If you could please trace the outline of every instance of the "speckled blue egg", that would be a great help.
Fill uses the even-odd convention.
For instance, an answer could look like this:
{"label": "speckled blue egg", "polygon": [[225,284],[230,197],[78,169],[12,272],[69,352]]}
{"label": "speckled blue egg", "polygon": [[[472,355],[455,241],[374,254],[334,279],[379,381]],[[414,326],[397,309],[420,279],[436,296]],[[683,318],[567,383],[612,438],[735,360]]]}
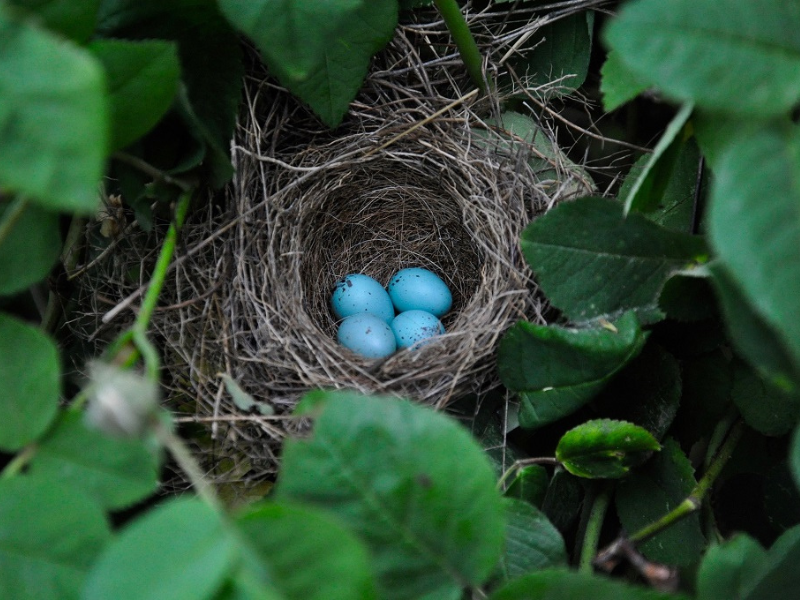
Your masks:
{"label": "speckled blue egg", "polygon": [[386,290],[374,278],[361,274],[349,274],[337,283],[331,298],[331,304],[334,314],[339,318],[344,318],[361,313],[370,313],[382,319],[387,323],[391,322],[395,315],[393,304]]}
{"label": "speckled blue egg", "polygon": [[395,308],[400,312],[415,310],[425,311],[439,317],[448,312],[452,306],[452,295],[449,289],[442,279],[432,272],[423,268],[414,267],[400,270],[391,279],[388,286],[388,293]]}
{"label": "speckled blue egg", "polygon": [[388,324],[382,319],[372,314],[362,313],[348,317],[338,326],[337,339],[340,344],[365,358],[372,359],[384,358],[394,353],[397,348],[394,333]]}
{"label": "speckled blue egg", "polygon": [[393,331],[396,342],[398,348],[407,348],[417,343],[444,333],[445,329],[437,317],[429,312],[418,310],[409,310],[398,314],[391,323],[391,330]]}

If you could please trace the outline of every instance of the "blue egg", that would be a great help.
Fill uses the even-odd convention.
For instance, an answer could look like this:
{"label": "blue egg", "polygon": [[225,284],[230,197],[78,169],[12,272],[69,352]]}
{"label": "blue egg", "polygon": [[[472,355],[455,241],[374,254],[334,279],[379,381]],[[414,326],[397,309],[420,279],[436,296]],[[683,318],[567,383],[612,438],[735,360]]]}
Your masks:
{"label": "blue egg", "polygon": [[339,326],[336,338],[340,344],[365,358],[374,359],[387,357],[396,351],[395,337],[392,330],[384,320],[374,315],[366,313],[348,316]]}
{"label": "blue egg", "polygon": [[391,329],[394,334],[398,348],[407,348],[417,343],[444,333],[445,331],[444,327],[436,316],[428,312],[420,310],[410,310],[401,313],[395,317],[391,324]]}
{"label": "blue egg", "polygon": [[427,269],[414,267],[402,269],[396,273],[389,282],[388,291],[390,298],[398,312],[414,310],[420,310],[428,312],[439,318],[449,311],[452,306],[452,295],[449,289],[442,279]]}
{"label": "blue egg", "polygon": [[379,317],[388,323],[393,319],[395,314],[391,299],[385,289],[374,278],[361,274],[349,274],[337,283],[331,298],[331,306],[337,318],[344,318],[361,313],[370,313]]}

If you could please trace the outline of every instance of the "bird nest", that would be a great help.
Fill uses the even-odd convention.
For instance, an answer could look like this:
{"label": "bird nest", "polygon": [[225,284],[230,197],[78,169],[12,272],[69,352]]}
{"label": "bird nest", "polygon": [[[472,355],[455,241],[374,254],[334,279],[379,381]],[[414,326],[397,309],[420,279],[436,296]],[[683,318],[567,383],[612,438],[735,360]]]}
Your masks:
{"label": "bird nest", "polygon": [[[246,457],[226,472],[258,476],[274,469],[281,438],[299,424],[288,416],[303,392],[316,388],[340,388],[402,396],[442,409],[462,394],[479,393],[497,384],[495,353],[503,332],[520,318],[542,323],[544,306],[519,249],[519,234],[530,221],[564,197],[591,190],[586,175],[556,152],[548,156],[488,124],[487,117],[498,118],[497,96],[477,97],[442,23],[426,12],[420,21],[401,25],[387,48],[374,61],[364,86],[342,125],[334,133],[321,128],[313,115],[255,66],[247,79],[244,106],[232,150],[236,173],[224,196],[189,218],[182,232],[182,243],[151,326],[165,360],[167,401],[180,420],[209,424],[209,436],[195,436],[217,474],[219,457]],[[453,291],[453,308],[443,319],[447,332],[421,348],[400,351],[383,360],[367,360],[336,344],[336,319],[328,305],[336,280],[349,273],[366,273],[385,285],[397,269],[422,266],[438,274]],[[99,331],[125,325],[125,307],[134,306],[140,283],[128,274],[150,272],[159,246],[160,232],[133,232],[125,234],[125,252],[109,253],[83,281],[81,335],[100,340]],[[478,33],[489,73],[501,73],[500,57],[539,25],[533,12],[504,12],[502,20],[489,13],[472,15],[471,26]],[[248,412],[237,385],[256,402]],[[103,305],[98,297],[116,306],[110,320]]]}

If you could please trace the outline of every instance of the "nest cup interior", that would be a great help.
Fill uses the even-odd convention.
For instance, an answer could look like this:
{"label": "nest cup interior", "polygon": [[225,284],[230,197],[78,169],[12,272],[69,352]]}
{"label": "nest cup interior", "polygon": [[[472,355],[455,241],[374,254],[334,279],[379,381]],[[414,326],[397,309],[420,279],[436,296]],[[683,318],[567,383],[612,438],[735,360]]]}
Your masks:
{"label": "nest cup interior", "polygon": [[300,272],[309,315],[325,335],[335,338],[337,321],[330,308],[330,298],[336,282],[350,273],[362,273],[372,277],[385,286],[398,270],[409,267],[423,267],[435,273],[445,281],[453,295],[453,307],[442,320],[448,331],[477,288],[483,259],[482,253],[475,245],[462,220],[462,207],[432,178],[415,173],[390,162],[371,164],[368,169],[350,169],[339,178],[317,209],[307,216],[301,230],[308,233]]}

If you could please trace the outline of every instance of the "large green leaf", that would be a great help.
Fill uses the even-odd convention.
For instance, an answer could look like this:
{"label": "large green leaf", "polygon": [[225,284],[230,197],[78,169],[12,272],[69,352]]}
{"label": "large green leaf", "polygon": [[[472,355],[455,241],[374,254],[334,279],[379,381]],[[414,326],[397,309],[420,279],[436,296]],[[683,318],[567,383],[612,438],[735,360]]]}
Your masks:
{"label": "large green leaf", "polygon": [[544,292],[554,305],[561,310],[573,321],[580,322],[600,316],[617,315],[627,310],[635,310],[646,323],[663,317],[657,306],[658,295],[664,282],[670,273],[707,258],[705,244],[701,238],[664,229],[639,214],[623,215],[623,204],[606,199],[589,197],[561,204],[529,225],[522,234],[522,250]]}
{"label": "large green leaf", "polygon": [[674,166],[685,142],[684,137],[684,128],[694,107],[691,103],[687,103],[678,112],[669,124],[650,155],[636,174],[636,178],[627,190],[625,195],[620,194],[620,198],[624,202],[626,215],[632,211],[650,212],[656,209],[661,202],[671,177]]}
{"label": "large green leaf", "polygon": [[7,9],[0,5],[0,134],[0,188],[21,194],[49,208],[88,213],[94,211],[98,203],[97,186],[103,172],[107,146],[107,110],[102,69],[88,53],[25,22],[13,20]]}
{"label": "large green leaf", "polygon": [[723,266],[715,262],[710,267],[713,277],[712,282],[717,293],[730,339],[736,349],[764,378],[778,387],[791,393],[796,393],[800,387],[800,371],[793,361],[788,345],[778,332],[759,315],[743,296],[742,291]]}
{"label": "large green leaf", "polygon": [[657,440],[647,430],[631,423],[606,419],[599,419],[586,422],[566,432],[559,441],[556,448],[556,458],[569,472],[577,476],[587,478],[619,478],[625,476],[631,468],[645,461],[653,451],[659,451],[661,447]]}
{"label": "large green leaf", "polygon": [[549,484],[549,476],[546,469],[540,465],[534,464],[522,467],[514,478],[509,484],[504,494],[507,497],[522,500],[527,502],[538,508],[542,506]]}
{"label": "large green leaf", "polygon": [[698,600],[794,600],[800,587],[800,571],[797,566],[800,556],[800,525],[783,533],[766,553],[757,542],[742,534],[724,544],[711,549],[707,554],[698,573]]}
{"label": "large green leaf", "polygon": [[540,510],[525,501],[505,497],[504,503],[508,520],[505,551],[500,563],[501,576],[505,581],[510,580],[529,572],[546,568],[562,566],[567,564],[567,555],[564,541],[560,533]]}
{"label": "large green leaf", "polygon": [[625,65],[617,51],[610,51],[601,69],[601,83],[600,87],[602,95],[604,109],[609,112],[621,106],[634,98],[650,86],[647,81],[632,74]]}
{"label": "large green leaf", "polygon": [[367,73],[371,57],[390,40],[398,18],[398,0],[369,0],[348,17],[346,25],[338,33],[335,40],[324,49],[323,56],[302,80],[289,79],[280,71],[276,73],[281,82],[295,95],[308,104],[326,125],[334,129],[340,123],[360,88]]}
{"label": "large green leaf", "polygon": [[548,519],[562,534],[566,534],[579,515],[584,496],[584,489],[580,479],[574,476],[561,467],[557,467],[554,473],[542,504],[542,511]]}
{"label": "large green leaf", "polygon": [[363,397],[352,393],[314,392],[304,401],[322,409],[309,439],[287,441],[276,497],[305,503],[332,511],[368,543],[378,577],[381,597],[392,599],[458,599],[462,588],[481,584],[491,575],[501,552],[504,535],[504,513],[491,466],[481,449],[463,428],[443,415],[405,401],[389,398]]}
{"label": "large green leaf", "polygon": [[128,525],[93,565],[80,598],[87,600],[200,600],[211,597],[221,586],[235,559],[235,545],[219,514],[197,498],[183,498],[169,500]]}
{"label": "large green leaf", "polygon": [[[222,15],[215,0],[104,0],[99,13],[98,33],[106,37],[137,39],[159,38],[177,42],[183,88],[182,99],[186,101],[181,114],[191,135],[200,137],[206,145],[206,155],[202,165],[208,169],[212,185],[221,186],[230,178],[232,171],[229,159],[229,143],[233,134],[244,74],[239,40],[235,32]],[[172,143],[168,138],[164,143]],[[170,168],[176,165],[165,165]]]}
{"label": "large green leaf", "polygon": [[[662,450],[649,462],[620,483],[615,496],[618,515],[625,531],[632,533],[653,522],[677,506],[688,497],[696,484],[692,466],[675,441],[669,438],[664,443]],[[698,559],[705,545],[705,540],[700,526],[699,515],[694,513],[657,534],[639,546],[645,556],[654,561],[683,566],[690,565]]]}
{"label": "large green leaf", "polygon": [[0,393],[0,450],[14,451],[34,440],[45,431],[56,416],[60,390],[60,371],[58,353],[54,343],[43,332],[0,312],[0,380],[2,384]]}
{"label": "large green leaf", "polygon": [[104,66],[108,81],[111,118],[111,150],[123,148],[149,131],[168,110],[176,93],[180,72],[176,45],[170,42],[151,40],[138,42],[123,40],[96,40],[89,48]]}
{"label": "large green leaf", "polygon": [[490,596],[488,600],[581,600],[585,599],[598,600],[688,600],[687,595],[657,592],[639,585],[634,585],[606,577],[565,569],[549,569],[522,577],[511,582]]}
{"label": "large green leaf", "polygon": [[733,374],[732,399],[747,424],[754,429],[767,436],[779,436],[785,434],[794,428],[800,418],[800,398],[795,394],[789,394],[762,378],[742,363],[738,362],[735,366]]}
{"label": "large green leaf", "polygon": [[375,584],[367,551],[360,541],[333,518],[310,508],[272,503],[253,508],[237,519],[237,526],[243,537],[245,546],[253,551],[257,561],[264,565],[269,575],[269,582],[288,600],[346,600],[359,599],[368,600],[376,598]]}
{"label": "large green leaf", "polygon": [[23,290],[47,276],[59,256],[61,248],[61,240],[58,215],[17,198],[11,202],[0,199],[0,295],[9,295]]}
{"label": "large green leaf", "polygon": [[588,10],[570,14],[539,28],[526,44],[527,49],[521,50],[521,54],[515,55],[510,62],[517,73],[525,75],[524,80],[527,87],[534,89],[545,89],[549,93],[564,95],[572,93],[583,84],[588,70],[593,38],[594,12]]}
{"label": "large green leaf", "polygon": [[796,369],[800,367],[800,293],[800,262],[796,253],[800,245],[800,132],[796,126],[775,125],[756,131],[746,131],[719,156],[716,163],[709,218],[710,238],[728,274],[757,314],[774,332],[788,352]]}
{"label": "large green leaf", "polygon": [[28,11],[47,28],[70,38],[79,43],[83,43],[89,40],[95,28],[97,13],[101,0],[82,0],[78,3],[73,0],[6,0],[9,5]]}
{"label": "large green leaf", "polygon": [[93,500],[76,489],[37,477],[17,476],[0,480],[0,597],[7,599],[61,600],[77,598],[86,574],[97,555],[111,538],[111,533],[103,511]]}
{"label": "large green leaf", "polygon": [[557,326],[542,326],[526,322],[518,323],[508,330],[501,341],[498,353],[499,374],[504,384],[520,396],[520,425],[529,428],[538,427],[557,420],[577,410],[598,393],[622,367],[640,352],[646,337],[640,328],[636,317],[631,311],[606,328],[574,329]]}
{"label": "large green leaf", "polygon": [[230,22],[254,41],[259,49],[265,62],[273,72],[280,73],[290,80],[301,81],[312,71],[321,67],[320,62],[328,49],[337,43],[337,36],[344,22],[346,30],[349,21],[364,3],[364,0],[340,0],[333,2],[326,0],[220,0],[220,8]]}
{"label": "large green leaf", "polygon": [[159,462],[145,444],[137,439],[112,438],[88,426],[82,414],[76,411],[64,412],[56,425],[40,443],[36,454],[30,464],[31,472],[53,481],[60,481],[81,489],[95,498],[104,508],[113,510],[126,507],[153,493],[158,488]]}
{"label": "large green leaf", "polygon": [[605,30],[605,40],[635,76],[651,81],[671,97],[683,101],[694,101],[700,107],[724,112],[764,116],[785,113],[800,99],[800,38],[795,34],[800,26],[800,4],[783,0],[764,0],[757,2],[734,0],[638,0],[626,4],[615,21]]}
{"label": "large green leaf", "polygon": [[759,572],[763,570],[768,561],[767,553],[758,542],[744,534],[739,534],[722,544],[710,547],[704,556],[697,575],[697,600],[742,600],[745,596],[745,592]]}

